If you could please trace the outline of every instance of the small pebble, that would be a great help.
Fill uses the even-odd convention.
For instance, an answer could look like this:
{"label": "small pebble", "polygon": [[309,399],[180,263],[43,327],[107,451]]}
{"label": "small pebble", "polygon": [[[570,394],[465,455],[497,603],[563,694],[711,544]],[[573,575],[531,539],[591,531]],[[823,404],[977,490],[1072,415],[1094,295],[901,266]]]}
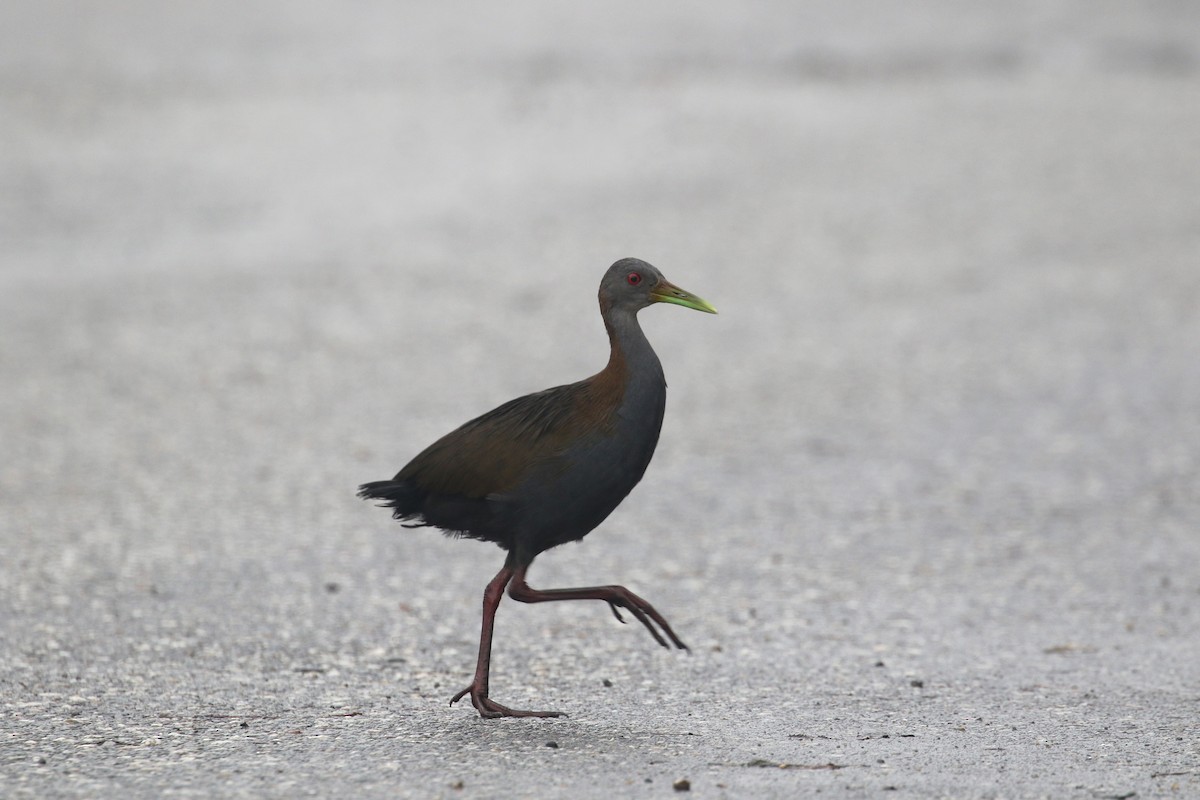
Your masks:
{"label": "small pebble", "polygon": [[690,780],[683,778],[673,781],[673,788],[675,791],[682,792],[690,791],[691,787]]}
{"label": "small pebble", "polygon": [[559,746],[556,741],[547,741],[545,746],[550,748],[557,749]]}
{"label": "small pebble", "polygon": [[613,685],[610,679],[605,678],[607,679],[603,679],[603,685],[607,688],[611,688]]}

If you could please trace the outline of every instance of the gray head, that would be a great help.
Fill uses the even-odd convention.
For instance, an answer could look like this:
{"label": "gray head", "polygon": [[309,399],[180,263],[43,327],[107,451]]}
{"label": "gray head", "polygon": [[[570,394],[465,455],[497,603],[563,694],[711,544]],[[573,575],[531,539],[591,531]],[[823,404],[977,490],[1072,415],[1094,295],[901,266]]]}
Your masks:
{"label": "gray head", "polygon": [[632,314],[653,303],[660,302],[674,303],[688,308],[715,314],[716,310],[708,302],[668,282],[659,270],[647,262],[634,258],[624,258],[614,263],[606,272],[600,284],[599,299],[602,313],[606,315],[614,311],[621,311]]}

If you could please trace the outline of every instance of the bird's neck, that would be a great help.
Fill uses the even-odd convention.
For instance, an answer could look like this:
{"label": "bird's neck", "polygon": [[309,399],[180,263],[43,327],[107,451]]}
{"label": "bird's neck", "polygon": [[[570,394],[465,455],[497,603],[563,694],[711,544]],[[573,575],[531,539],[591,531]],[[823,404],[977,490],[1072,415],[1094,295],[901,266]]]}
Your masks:
{"label": "bird's neck", "polygon": [[615,310],[604,318],[610,341],[610,358],[604,372],[628,385],[628,389],[655,391],[666,385],[660,361],[638,323],[635,312]]}

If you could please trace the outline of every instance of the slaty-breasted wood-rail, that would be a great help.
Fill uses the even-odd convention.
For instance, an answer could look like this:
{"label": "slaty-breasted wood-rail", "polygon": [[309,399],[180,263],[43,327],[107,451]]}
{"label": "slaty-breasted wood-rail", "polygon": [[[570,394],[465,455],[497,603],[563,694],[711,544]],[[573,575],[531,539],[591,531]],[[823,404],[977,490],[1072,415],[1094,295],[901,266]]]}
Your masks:
{"label": "slaty-breasted wood-rail", "polygon": [[687,648],[664,619],[650,603],[620,585],[536,591],[525,582],[533,558],[547,549],[583,538],[609,515],[641,479],[655,450],[664,416],[666,387],[662,366],[636,319],[639,310],[660,301],[715,314],[713,306],[667,281],[653,265],[629,257],[611,265],[599,287],[599,304],[612,348],[606,368],[588,379],[514,399],[452,431],[422,451],[390,480],[363,484],[358,491],[362,498],[379,500],[410,527],[434,526],[449,534],[494,542],[508,552],[505,564],[484,590],[482,628],[477,665],[473,681],[451,699],[452,704],[467,694],[482,717],[553,717],[560,712],[513,710],[489,698],[489,668],[494,615],[506,587],[511,598],[524,603],[590,599],[607,601],[619,621],[625,608],[665,647]]}

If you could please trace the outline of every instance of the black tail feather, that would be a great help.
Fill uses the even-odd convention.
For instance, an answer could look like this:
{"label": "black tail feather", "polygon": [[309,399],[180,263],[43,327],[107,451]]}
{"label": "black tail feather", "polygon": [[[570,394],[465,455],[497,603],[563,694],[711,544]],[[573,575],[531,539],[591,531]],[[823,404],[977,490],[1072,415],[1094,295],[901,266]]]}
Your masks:
{"label": "black tail feather", "polygon": [[435,527],[452,536],[460,536],[495,542],[505,549],[511,549],[511,524],[496,518],[497,509],[491,499],[431,494],[408,481],[395,479],[362,484],[358,489],[358,496],[363,499],[380,501],[378,506],[392,509],[392,517],[406,523],[403,527]]}
{"label": "black tail feather", "polygon": [[426,494],[416,487],[405,481],[386,480],[365,483],[359,486],[357,496],[367,500],[380,500],[379,506],[393,509],[393,518],[400,520],[420,518]]}

